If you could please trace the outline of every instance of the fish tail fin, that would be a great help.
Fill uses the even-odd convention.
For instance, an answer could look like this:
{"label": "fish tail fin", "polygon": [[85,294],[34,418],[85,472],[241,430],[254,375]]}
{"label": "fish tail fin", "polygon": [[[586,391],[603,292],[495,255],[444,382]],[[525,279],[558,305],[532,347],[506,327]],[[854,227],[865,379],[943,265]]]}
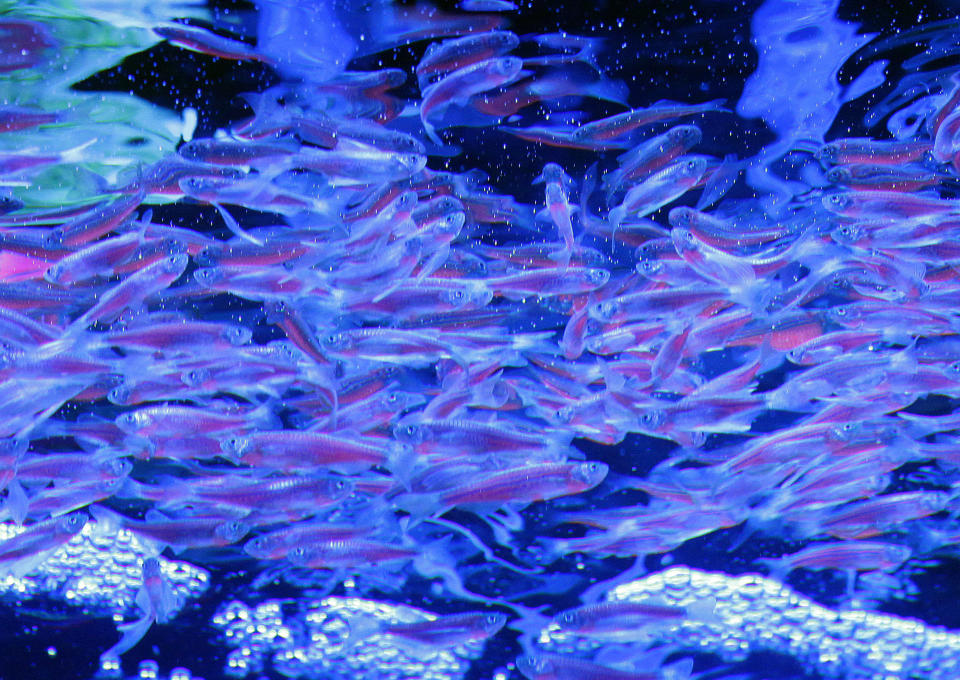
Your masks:
{"label": "fish tail fin", "polygon": [[717,603],[715,598],[710,597],[695,602],[686,606],[687,615],[691,618],[703,623],[720,623],[723,619],[715,612]]}
{"label": "fish tail fin", "polygon": [[394,501],[397,507],[409,513],[417,521],[428,516],[435,514],[442,509],[439,494],[435,493],[410,493],[397,496]]}
{"label": "fish tail fin", "polygon": [[211,204],[218,210],[226,226],[234,235],[255,245],[262,247],[265,243],[255,238],[242,229],[239,224],[232,216],[229,212],[218,203]]}
{"label": "fish tail fin", "polygon": [[131,623],[118,625],[118,630],[121,634],[121,638],[116,644],[101,655],[101,664],[105,660],[119,660],[120,656],[137,645],[149,630],[154,621],[153,616],[146,616]]}
{"label": "fish tail fin", "polygon": [[394,478],[402,484],[405,489],[409,490],[411,487],[410,480],[413,472],[418,461],[418,455],[414,447],[407,444],[396,443],[387,454],[387,466]]}
{"label": "fish tail fin", "polygon": [[342,643],[341,654],[347,654],[355,647],[372,636],[383,633],[383,624],[378,620],[374,618],[357,616],[347,620],[347,635]]}
{"label": "fish tail fin", "polygon": [[18,526],[22,524],[28,514],[29,500],[23,487],[15,478],[9,484],[7,488],[7,496],[6,501],[3,506],[3,510],[9,512],[10,516]]}
{"label": "fish tail fin", "polygon": [[781,558],[761,558],[754,561],[766,566],[770,573],[770,577],[782,582],[785,580],[789,573],[789,565]]}

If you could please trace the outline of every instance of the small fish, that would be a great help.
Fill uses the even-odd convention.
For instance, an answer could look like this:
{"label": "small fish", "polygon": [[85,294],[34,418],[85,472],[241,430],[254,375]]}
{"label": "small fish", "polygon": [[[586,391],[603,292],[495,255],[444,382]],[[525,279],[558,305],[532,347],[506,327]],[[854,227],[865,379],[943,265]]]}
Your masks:
{"label": "small fish", "polygon": [[24,576],[47,558],[52,551],[57,549],[70,540],[84,528],[88,519],[87,513],[74,513],[31,525],[21,533],[0,543],[0,572],[17,576]]}

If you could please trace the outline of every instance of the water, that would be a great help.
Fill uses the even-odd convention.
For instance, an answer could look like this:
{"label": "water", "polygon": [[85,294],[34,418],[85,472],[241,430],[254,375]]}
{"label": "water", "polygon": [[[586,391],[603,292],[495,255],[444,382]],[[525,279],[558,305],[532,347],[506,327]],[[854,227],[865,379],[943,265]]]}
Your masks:
{"label": "water", "polygon": [[[10,652],[0,662],[0,678],[699,678],[954,678],[960,676],[956,546],[957,253],[956,8],[944,1],[909,6],[821,1],[598,3],[508,7],[277,1],[258,3],[9,2],[0,21],[0,248],[0,460],[0,614]],[[423,68],[453,43],[500,30],[500,50],[461,53],[432,75]],[[635,109],[612,133],[590,123]],[[681,125],[686,145],[658,137]]]}

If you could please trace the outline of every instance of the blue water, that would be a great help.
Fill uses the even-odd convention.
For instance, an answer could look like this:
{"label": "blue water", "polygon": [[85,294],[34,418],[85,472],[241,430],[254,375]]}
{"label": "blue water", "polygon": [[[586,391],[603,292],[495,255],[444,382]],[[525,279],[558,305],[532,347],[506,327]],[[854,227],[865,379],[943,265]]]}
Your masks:
{"label": "blue water", "polygon": [[[0,619],[8,652],[0,657],[0,678],[553,678],[586,677],[743,678],[960,678],[955,427],[910,417],[950,418],[959,398],[953,273],[958,169],[953,152],[934,159],[932,121],[950,97],[960,53],[951,29],[957,12],[950,2],[875,5],[822,1],[519,4],[520,8],[469,12],[453,4],[297,2],[117,5],[92,0],[71,5],[42,1],[1,4],[0,106],[54,114],[53,119],[0,132],[0,153],[47,160],[2,172],[1,307],[22,315],[2,325],[3,540],[52,517],[42,504],[59,489],[84,493],[90,478],[71,471],[30,476],[28,464],[72,454],[125,463],[122,476],[52,516],[76,512],[88,523],[81,533],[30,562],[0,556]],[[432,328],[430,320],[363,311],[389,284],[424,283],[399,257],[407,223],[354,220],[346,215],[379,190],[414,191],[419,207],[437,198],[432,172],[455,173],[462,225],[449,240],[426,228],[415,266],[436,268],[429,279],[472,280],[491,294],[467,314],[502,313],[490,322],[437,327],[433,345],[357,357],[334,342],[363,328]],[[527,78],[478,90],[493,97],[516,82],[546,83],[560,75],[580,88],[493,117],[468,96],[421,118],[416,68],[432,45],[493,25],[516,34]],[[619,241],[606,228],[624,193],[587,188],[618,166],[617,156],[677,124],[696,125],[701,139],[682,154],[705,159],[708,175],[654,209],[631,208]],[[544,184],[533,181],[549,162],[564,169],[577,247],[588,247],[604,282],[579,291],[514,291],[496,278],[557,264],[502,265],[487,247],[563,246],[563,231],[545,212]],[[887,205],[847,215],[823,202],[853,190],[828,178],[830,169],[872,161],[824,161],[824,144],[850,139],[927,145],[914,157],[875,165],[935,176],[925,187],[881,189],[936,203],[906,215]],[[283,116],[327,117],[417,139],[419,168],[384,179],[370,154],[360,172],[310,166],[327,148]],[[609,353],[590,346],[606,329],[597,304],[651,285],[634,268],[645,261],[676,268],[659,275],[665,289],[715,290],[720,307],[645,311],[630,322],[663,324],[650,338]],[[179,270],[115,313],[97,307],[158,255],[144,246],[79,282],[53,285],[54,303],[39,295],[52,266],[75,251],[136,233],[163,248]],[[398,561],[375,556],[331,569],[296,561],[315,552],[257,557],[243,546],[260,535],[313,523],[369,530],[371,541],[417,554]],[[298,429],[319,432],[390,453],[372,465],[295,464],[238,461],[218,449],[232,437]],[[835,313],[849,304],[894,310],[874,339],[815,362],[864,359],[864,369],[809,385],[808,368],[786,357],[801,341],[781,338],[784,325],[818,319],[809,339],[848,328]],[[96,236],[73,236],[97,207],[129,200],[157,163],[198,154],[228,137],[247,150],[278,144],[281,156],[194,171],[217,182],[144,192],[125,216]],[[548,462],[572,467],[589,460],[604,473],[583,488],[476,504],[443,501],[444,492],[518,466]],[[593,150],[525,141],[509,131],[539,126],[564,131],[663,100],[688,105],[717,102],[705,111],[643,126]],[[732,223],[746,242],[725,247],[708,271],[685,266],[668,233],[684,206]],[[563,633],[552,623],[561,612],[621,599],[669,607],[675,620],[629,625],[615,637]],[[487,640],[406,646],[386,626],[467,612],[500,612],[507,623]],[[429,426],[445,396],[456,400],[464,365],[479,375],[449,419],[514,428],[534,441],[517,451],[449,442]],[[241,327],[250,339],[213,347],[200,337],[186,348],[96,345],[103,337],[171,320]],[[890,406],[837,419],[822,438],[763,465],[725,466],[757,441],[806,427],[833,406],[885,400]],[[211,516],[244,528],[240,539],[187,548],[138,538],[137,522],[157,521],[158,510],[169,520]],[[768,561],[832,543],[904,552],[888,566],[779,569]],[[281,478],[340,484],[350,492],[329,502],[293,494],[286,502],[216,500],[221,484],[267,485]],[[237,423],[205,433],[156,430],[122,418],[166,405],[231,416]],[[214,281],[217,248],[226,241],[236,248],[305,242],[309,253],[241,264],[238,284]],[[742,399],[746,411],[710,416],[706,400],[673,429],[657,421],[755,361],[756,376],[710,396]],[[382,423],[349,416],[350,385],[380,368],[392,371],[375,393],[390,398]],[[732,333],[691,347],[683,334],[730,310],[747,310],[759,330],[756,343]],[[385,70],[404,74],[387,95],[346,96],[345,74]],[[900,493],[904,516],[830,525],[844,510]],[[584,350],[563,357],[564,330],[579,306],[590,311]],[[738,262],[787,250],[787,265],[734,280]],[[610,366],[634,358],[663,375],[617,377]],[[284,347],[273,374],[228,372],[260,365],[266,347]],[[862,463],[839,484],[816,475],[849,459]],[[200,45],[159,35],[162,26],[194,26]],[[154,592],[143,588],[143,563],[159,557],[162,575]],[[487,220],[463,205],[488,200],[510,215]],[[51,338],[23,340],[22,317],[44,324]],[[536,36],[558,33],[578,48],[537,47]],[[416,476],[454,455],[462,466],[426,479]],[[795,511],[785,499],[812,499],[821,481],[829,497]],[[255,140],[245,133],[249,120],[281,130]],[[849,243],[840,228],[859,228],[877,241]],[[95,369],[41,363],[50,357],[94,362]],[[776,226],[783,232],[755,249],[748,239]],[[788,297],[820,275],[836,283]],[[681,342],[681,357],[664,369],[669,342]],[[39,296],[22,306],[12,301],[20,286]],[[306,318],[307,348],[289,323]],[[384,237],[371,246],[358,237],[365,228]],[[590,540],[636,538],[625,548]],[[215,448],[193,455],[177,453],[206,442]],[[436,127],[444,145],[431,142],[425,122]],[[122,633],[143,621],[142,639]],[[591,59],[570,56],[587,45]]]}

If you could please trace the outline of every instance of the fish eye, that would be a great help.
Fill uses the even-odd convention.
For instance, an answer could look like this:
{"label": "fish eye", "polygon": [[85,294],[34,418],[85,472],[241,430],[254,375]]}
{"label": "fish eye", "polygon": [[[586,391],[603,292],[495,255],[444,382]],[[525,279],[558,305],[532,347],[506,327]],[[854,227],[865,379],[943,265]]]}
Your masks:
{"label": "fish eye", "polygon": [[64,270],[64,266],[60,263],[56,263],[47,269],[45,276],[48,281],[55,282],[60,279],[63,275]]}
{"label": "fish eye", "polygon": [[586,473],[591,476],[599,473],[603,470],[603,466],[599,463],[593,462],[590,462],[583,464],[583,468]]}
{"label": "fish eye", "polygon": [[210,372],[206,369],[193,369],[186,374],[184,382],[187,386],[196,387],[201,385],[210,378]]}
{"label": "fish eye", "polygon": [[538,675],[547,673],[549,669],[548,661],[543,657],[532,655],[526,655],[520,659],[518,665],[525,666],[529,668]]}
{"label": "fish eye", "polygon": [[829,181],[834,182],[839,182],[851,179],[850,178],[850,173],[848,169],[840,167],[834,168],[827,172],[826,176]]}
{"label": "fish eye", "polygon": [[506,57],[501,60],[497,66],[497,71],[502,74],[506,75],[517,69],[522,65],[522,61],[516,57]]}
{"label": "fish eye", "polygon": [[595,285],[602,285],[607,280],[608,274],[606,270],[598,269],[592,269],[588,271],[587,276],[588,282]]}
{"label": "fish eye", "polygon": [[847,208],[851,203],[851,199],[846,194],[834,194],[827,197],[826,200],[828,205],[837,208]]}
{"label": "fish eye", "polygon": [[86,521],[85,517],[79,514],[75,514],[67,517],[64,523],[65,528],[72,533],[77,531],[85,525]]}
{"label": "fish eye", "polygon": [[641,275],[650,276],[656,274],[661,270],[663,266],[660,262],[652,260],[642,260],[636,264],[636,269]]}
{"label": "fish eye", "polygon": [[187,260],[187,256],[183,254],[177,254],[166,257],[163,269],[165,273],[173,273],[186,265]]}
{"label": "fish eye", "polygon": [[598,303],[595,309],[596,309],[598,316],[605,319],[611,319],[618,313],[619,306],[616,302],[610,301]]}
{"label": "fish eye", "polygon": [[334,482],[334,488],[339,492],[345,491],[349,490],[349,483],[345,480],[339,479]]}
{"label": "fish eye", "polygon": [[229,453],[242,458],[246,452],[247,448],[247,440],[242,437],[233,437],[222,441],[221,448],[225,453]]}
{"label": "fish eye", "polygon": [[[110,390],[107,395],[109,401],[114,404],[121,405],[125,405],[130,403],[131,391],[125,386],[120,385]],[[123,421],[126,422],[133,422],[131,421]]]}
{"label": "fish eye", "polygon": [[814,154],[815,158],[825,160],[831,161],[835,159],[837,155],[837,150],[835,145],[831,144],[828,144],[823,146]]}
{"label": "fish eye", "polygon": [[653,427],[659,424],[661,420],[661,415],[659,411],[655,410],[648,410],[640,416],[640,423],[648,427]]}
{"label": "fish eye", "polygon": [[834,313],[838,316],[842,318],[847,316],[847,312],[846,308],[842,307],[837,307],[835,308],[834,309]]}

